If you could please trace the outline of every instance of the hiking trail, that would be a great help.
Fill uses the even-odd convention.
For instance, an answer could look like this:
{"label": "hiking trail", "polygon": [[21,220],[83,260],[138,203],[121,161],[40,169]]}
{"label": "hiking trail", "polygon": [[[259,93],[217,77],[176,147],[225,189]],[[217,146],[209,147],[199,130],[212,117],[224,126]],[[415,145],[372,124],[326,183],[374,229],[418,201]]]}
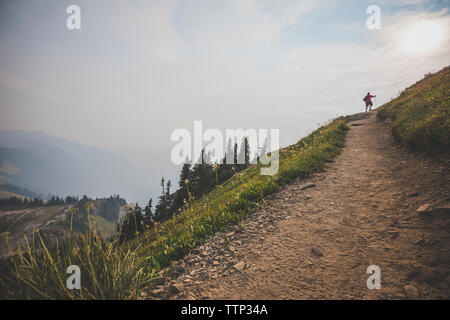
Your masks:
{"label": "hiking trail", "polygon": [[[179,299],[445,299],[450,298],[450,215],[448,210],[450,183],[450,160],[431,158],[411,153],[394,142],[388,123],[377,120],[374,111],[350,123],[344,148],[334,161],[326,165],[325,171],[288,186],[258,206],[243,222],[243,227],[234,226],[209,238],[204,245],[191,251],[187,256],[175,263],[172,277],[163,285],[151,288],[144,294],[146,298]],[[381,289],[370,290],[365,286],[369,275],[366,271],[369,265],[378,265],[381,271]]]}

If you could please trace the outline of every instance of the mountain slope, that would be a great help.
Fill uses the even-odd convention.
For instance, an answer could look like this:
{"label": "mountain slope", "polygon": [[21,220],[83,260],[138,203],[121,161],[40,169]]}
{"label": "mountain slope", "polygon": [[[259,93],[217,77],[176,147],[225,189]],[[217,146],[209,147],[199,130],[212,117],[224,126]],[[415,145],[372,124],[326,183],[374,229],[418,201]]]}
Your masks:
{"label": "mountain slope", "polygon": [[390,119],[392,122],[392,133],[397,140],[407,145],[412,149],[418,151],[423,151],[435,153],[450,153],[450,67],[447,67],[434,74],[429,74],[415,84],[406,89],[395,99],[381,107],[377,111],[377,115],[379,119]]}
{"label": "mountain slope", "polygon": [[[450,295],[450,160],[448,156],[449,118],[449,67],[438,73],[428,76],[379,109],[377,114],[379,122],[373,113],[358,114],[347,117],[350,127],[343,151],[323,173],[288,186],[256,209],[254,213],[237,227],[220,232],[172,266],[172,275],[164,285],[150,287],[145,294],[152,298],[239,299],[448,299]],[[367,267],[377,265],[381,271],[381,290],[370,290],[366,287]],[[409,153],[395,142],[393,138],[417,150],[431,151],[444,150],[437,159]],[[213,193],[206,197],[214,198]]]}
{"label": "mountain slope", "polygon": [[0,199],[14,197],[23,197],[19,195],[6,190],[1,190],[0,188]]}
{"label": "mountain slope", "polygon": [[[286,187],[259,207],[237,227],[218,233],[174,265],[172,275],[163,286],[150,288],[146,293],[149,298],[198,299],[415,299],[448,299],[450,295],[450,231],[449,216],[443,212],[450,189],[450,162],[416,157],[394,143],[388,124],[377,122],[373,113],[369,119],[349,123],[350,128],[343,151],[334,162],[326,166],[325,172]],[[377,265],[381,271],[381,290],[370,290],[365,286],[369,275],[366,268]],[[429,202],[434,211],[419,214],[416,210]]]}
{"label": "mountain slope", "polygon": [[[67,235],[70,225],[73,209],[77,206],[76,202],[71,204],[67,204],[5,211],[0,213],[0,259],[9,255],[9,247],[14,251],[20,246],[25,244],[24,235],[29,239],[33,239],[33,233],[39,232],[53,240],[62,241]],[[116,230],[116,223],[123,212],[123,205],[118,204],[115,206],[110,205],[106,207],[110,210],[106,213],[105,206],[106,202],[112,203],[111,199],[99,199],[90,201],[91,206],[90,213],[94,227],[99,234],[106,239],[112,236]],[[7,236],[8,244],[4,241]],[[80,230],[73,230],[77,232]]]}

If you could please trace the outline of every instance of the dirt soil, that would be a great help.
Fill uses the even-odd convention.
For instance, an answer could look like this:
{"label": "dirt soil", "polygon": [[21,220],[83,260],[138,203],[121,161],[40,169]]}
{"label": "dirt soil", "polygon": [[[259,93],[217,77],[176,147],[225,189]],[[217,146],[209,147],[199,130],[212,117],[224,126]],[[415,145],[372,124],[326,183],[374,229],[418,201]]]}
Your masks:
{"label": "dirt soil", "polygon": [[[450,299],[450,215],[448,207],[450,184],[450,160],[432,158],[410,153],[393,141],[388,123],[378,121],[373,112],[369,118],[350,122],[345,146],[342,152],[322,173],[290,185],[269,199],[246,218],[240,227],[236,226],[217,234],[175,264],[172,275],[165,284],[150,289],[142,295],[151,299],[383,299]],[[369,290],[365,284],[369,276],[367,267],[376,264],[381,270],[381,288]]]}

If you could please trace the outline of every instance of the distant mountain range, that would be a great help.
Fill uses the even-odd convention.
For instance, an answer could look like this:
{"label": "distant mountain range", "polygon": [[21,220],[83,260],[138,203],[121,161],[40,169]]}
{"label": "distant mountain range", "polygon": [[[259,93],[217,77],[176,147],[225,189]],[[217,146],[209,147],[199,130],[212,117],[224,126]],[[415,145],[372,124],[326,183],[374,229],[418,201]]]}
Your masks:
{"label": "distant mountain range", "polygon": [[40,198],[44,200],[47,200],[44,195],[39,194],[31,191],[27,189],[19,187],[14,185],[6,184],[0,184],[0,191],[2,191],[2,194],[0,194],[0,198],[8,198],[13,196],[20,197],[24,197],[32,199],[33,198]]}
{"label": "distant mountain range", "polygon": [[10,131],[0,130],[0,184],[9,184],[28,189],[41,195],[52,194],[61,196],[74,195],[81,196],[85,194],[91,197],[103,197],[118,194],[130,201],[137,199],[146,199],[146,195],[150,181],[147,174],[126,160],[110,152],[94,147],[83,145],[76,142],[51,136],[40,132],[30,132],[19,130]]}

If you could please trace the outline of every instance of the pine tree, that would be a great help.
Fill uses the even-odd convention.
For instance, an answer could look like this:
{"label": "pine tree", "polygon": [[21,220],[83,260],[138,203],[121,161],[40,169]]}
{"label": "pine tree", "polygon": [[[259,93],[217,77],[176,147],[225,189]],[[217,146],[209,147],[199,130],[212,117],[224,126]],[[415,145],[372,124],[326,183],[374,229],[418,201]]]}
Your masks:
{"label": "pine tree", "polygon": [[248,167],[250,163],[250,148],[248,140],[247,136],[246,138],[245,136],[241,143],[239,150],[238,158],[237,171],[241,171]]}
{"label": "pine tree", "polygon": [[152,198],[150,198],[150,199],[144,210],[144,225],[149,228],[152,228],[154,224],[154,218],[152,210]]}
{"label": "pine tree", "polygon": [[142,214],[142,210],[136,202],[136,205],[128,208],[126,216],[124,217],[120,226],[118,226],[119,232],[119,242],[123,242],[133,238],[140,235],[144,232],[144,218]]}
{"label": "pine tree", "polygon": [[171,185],[171,181],[169,179],[166,185],[166,203],[167,219],[171,218],[170,217],[170,215],[174,213],[173,202],[174,204],[174,194],[173,196],[170,192]]}
{"label": "pine tree", "polygon": [[160,222],[164,221],[166,218],[168,214],[167,209],[167,204],[166,195],[165,182],[164,178],[162,178],[160,184],[162,191],[160,198],[159,196],[159,201],[155,209],[155,221]]}
{"label": "pine tree", "polygon": [[207,163],[208,159],[203,148],[201,155],[201,157],[198,162],[194,166],[192,170],[191,176],[191,180],[189,184],[191,188],[191,192],[196,198],[200,198],[203,194],[211,190],[215,183],[215,176],[211,165]]}
{"label": "pine tree", "polygon": [[[227,145],[225,153],[225,155],[218,168],[218,178],[220,182],[226,181],[234,175],[234,172],[232,168],[235,166],[236,158],[235,153],[234,151],[236,146],[234,145],[233,144],[231,139],[229,139]],[[229,159],[234,163],[227,164],[227,159]]]}
{"label": "pine tree", "polygon": [[[228,141],[225,153],[225,156],[223,160],[223,164],[226,165],[227,163],[227,159],[230,159],[235,165],[235,156],[233,144],[231,138]],[[231,165],[231,164],[232,163],[228,164]]]}
{"label": "pine tree", "polygon": [[151,217],[153,216],[152,207],[152,201],[153,201],[151,197],[150,199],[144,210],[146,216]]}
{"label": "pine tree", "polygon": [[190,183],[189,182],[191,179],[191,164],[189,160],[186,160],[182,167],[178,183],[179,189],[174,193],[173,202],[173,209],[176,213],[179,209],[183,209],[185,201],[188,201],[189,197],[188,195],[186,182]]}

